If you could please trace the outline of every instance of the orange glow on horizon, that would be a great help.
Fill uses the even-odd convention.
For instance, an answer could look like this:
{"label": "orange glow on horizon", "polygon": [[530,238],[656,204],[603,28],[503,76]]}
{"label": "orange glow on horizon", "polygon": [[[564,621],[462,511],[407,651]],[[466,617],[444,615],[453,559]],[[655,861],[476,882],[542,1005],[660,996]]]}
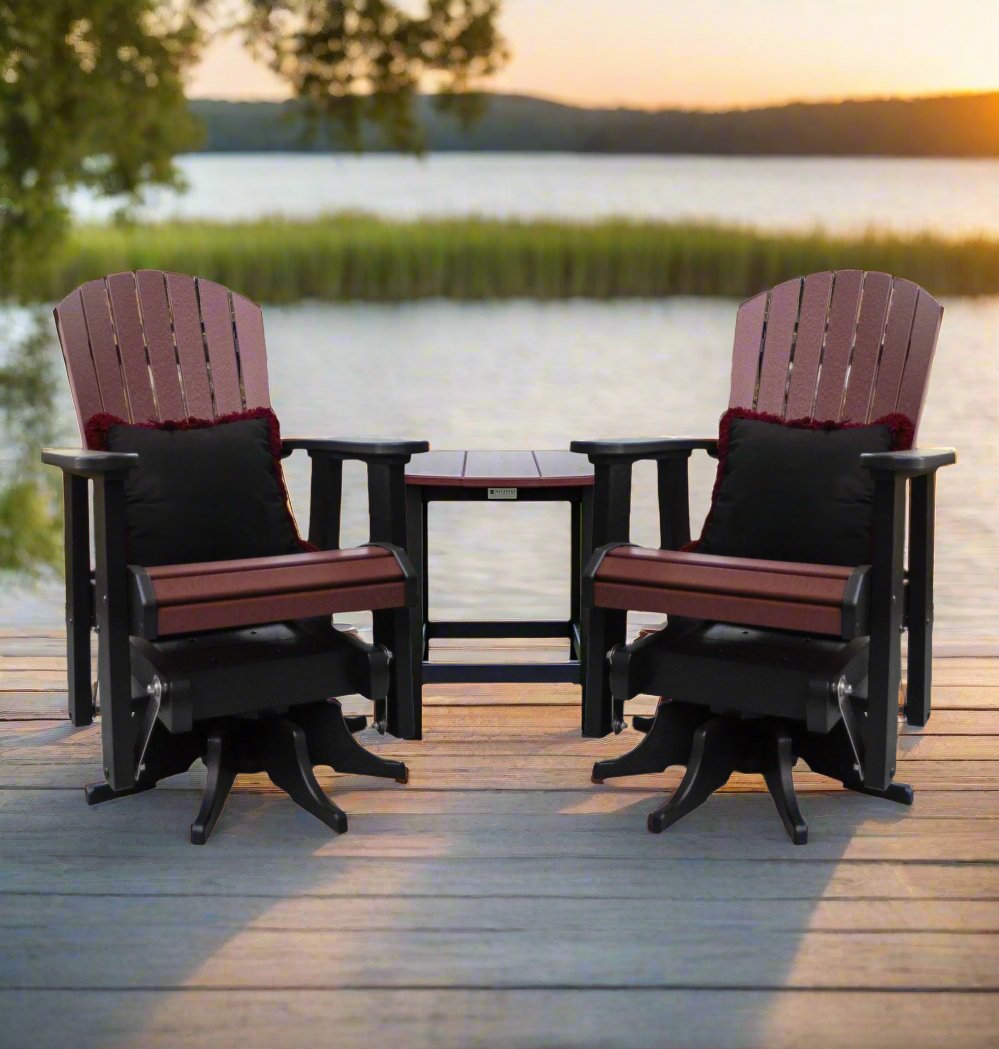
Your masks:
{"label": "orange glow on horizon", "polygon": [[[696,5],[665,3],[660,0],[626,0],[610,6],[605,0],[504,0],[500,24],[513,53],[508,66],[484,85],[486,90],[539,96],[567,103],[603,107],[734,109],[807,101],[959,94],[999,90],[999,5],[992,0],[882,0],[881,4],[852,7],[802,0],[702,0]],[[229,34],[213,40],[189,79],[190,96],[238,99],[279,99],[291,96],[286,83],[252,58],[237,36]]]}

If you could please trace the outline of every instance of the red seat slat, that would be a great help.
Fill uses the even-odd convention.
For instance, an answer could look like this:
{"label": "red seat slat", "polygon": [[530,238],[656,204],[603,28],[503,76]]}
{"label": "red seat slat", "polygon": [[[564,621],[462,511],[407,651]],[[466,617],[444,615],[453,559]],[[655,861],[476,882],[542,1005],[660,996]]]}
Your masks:
{"label": "red seat slat", "polygon": [[597,568],[593,597],[598,606],[669,614],[796,631],[840,635],[843,628],[842,610],[847,588],[854,571],[851,567],[777,562],[624,546],[609,550]]}

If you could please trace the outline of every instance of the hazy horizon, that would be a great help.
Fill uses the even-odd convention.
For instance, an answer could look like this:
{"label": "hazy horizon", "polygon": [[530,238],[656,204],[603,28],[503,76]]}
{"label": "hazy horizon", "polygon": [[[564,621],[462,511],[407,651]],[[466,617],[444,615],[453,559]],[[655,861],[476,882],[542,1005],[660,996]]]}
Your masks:
{"label": "hazy horizon", "polygon": [[[699,106],[672,104],[650,105],[615,103],[582,102],[558,98],[538,92],[498,89],[491,85],[481,87],[481,94],[524,98],[566,107],[593,110],[629,110],[652,113],[668,111],[723,114],[764,109],[775,109],[798,105],[831,105],[864,102],[910,102],[999,94],[999,86],[992,88],[930,92],[923,94],[881,94],[807,98],[793,97],[761,103],[721,106]],[[194,94],[189,91],[185,93],[189,101],[222,102],[238,103],[269,102],[279,103],[293,100],[290,95],[275,97],[237,97],[220,94]],[[422,95],[431,97],[436,93],[423,90]]]}

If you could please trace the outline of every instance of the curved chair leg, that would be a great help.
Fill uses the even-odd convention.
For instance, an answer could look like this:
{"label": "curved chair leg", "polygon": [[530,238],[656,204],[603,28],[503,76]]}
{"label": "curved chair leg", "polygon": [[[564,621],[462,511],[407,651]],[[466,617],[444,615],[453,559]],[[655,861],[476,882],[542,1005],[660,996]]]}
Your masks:
{"label": "curved chair leg", "polygon": [[763,755],[762,770],[765,781],[778,813],[793,844],[798,845],[808,843],[808,829],[800,811],[795,790],[792,773],[795,759],[791,737],[786,733],[778,732],[767,741]]}
{"label": "curved chair leg", "polygon": [[403,762],[381,758],[363,747],[353,736],[339,700],[332,699],[325,702],[300,706],[290,712],[289,717],[301,726],[305,732],[309,756],[313,765],[327,765],[340,773],[353,773],[393,779],[400,783],[408,783],[408,770]]}
{"label": "curved chair leg", "polygon": [[293,801],[339,834],[348,831],[347,815],[330,800],[315,778],[305,733],[301,727],[288,719],[282,717],[266,720],[258,730],[258,757],[270,779],[288,794]]}
{"label": "curved chair leg", "polygon": [[668,801],[652,812],[648,818],[648,830],[652,833],[659,833],[705,802],[712,794],[726,783],[738,764],[740,750],[737,724],[724,717],[712,717],[695,730],[686,772],[679,786]]}
{"label": "curved chair leg", "polygon": [[197,759],[204,755],[204,741],[199,733],[170,734],[161,723],[157,722],[153,729],[145,755],[142,768],[133,787],[117,791],[113,790],[107,782],[99,782],[85,786],[85,797],[88,805],[96,805],[111,800],[144,792],[156,786],[158,782],[171,776],[186,772]]}
{"label": "curved chair leg", "polygon": [[909,784],[893,782],[884,790],[866,787],[857,767],[844,726],[840,723],[825,736],[803,731],[797,735],[794,741],[797,754],[814,772],[838,780],[848,789],[871,796],[878,797],[900,804],[912,805],[914,797],[913,789]]}
{"label": "curved chair leg", "polygon": [[204,758],[208,771],[208,776],[200,810],[190,829],[191,844],[201,845],[206,843],[216,824],[231,790],[237,771],[235,748],[230,732],[224,729],[218,729],[209,733]]}
{"label": "curved chair leg", "polygon": [[694,734],[699,726],[710,717],[705,708],[673,703],[661,698],[651,728],[633,749],[620,757],[596,762],[592,772],[592,781],[599,784],[608,778],[660,772],[675,764],[686,764],[691,754]]}

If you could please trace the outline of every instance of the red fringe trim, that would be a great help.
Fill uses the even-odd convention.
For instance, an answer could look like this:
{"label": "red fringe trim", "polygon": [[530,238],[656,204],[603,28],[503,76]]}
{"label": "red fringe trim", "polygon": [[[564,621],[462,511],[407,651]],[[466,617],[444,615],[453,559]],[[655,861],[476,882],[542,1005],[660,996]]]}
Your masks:
{"label": "red fringe trim", "polygon": [[806,418],[787,420],[770,413],[758,412],[745,408],[735,407],[724,411],[719,423],[718,464],[709,509],[702,527],[701,536],[681,548],[686,552],[696,551],[708,527],[724,474],[726,458],[729,450],[731,425],[734,419],[743,419],[766,422],[791,428],[830,431],[861,428],[873,426],[888,426],[891,435],[890,450],[894,451],[911,449],[915,431],[914,423],[902,413],[890,413],[868,423],[821,420]]}
{"label": "red fringe trim", "polygon": [[270,449],[273,459],[274,473],[284,497],[285,504],[294,534],[303,551],[317,551],[317,547],[300,536],[284,474],[281,467],[282,445],[279,420],[271,408],[259,407],[223,415],[211,420],[197,418],[131,423],[109,413],[97,413],[85,422],[84,433],[87,445],[91,450],[107,450],[109,432],[113,426],[123,426],[153,430],[182,431],[210,428],[229,423],[258,419],[267,420]]}

